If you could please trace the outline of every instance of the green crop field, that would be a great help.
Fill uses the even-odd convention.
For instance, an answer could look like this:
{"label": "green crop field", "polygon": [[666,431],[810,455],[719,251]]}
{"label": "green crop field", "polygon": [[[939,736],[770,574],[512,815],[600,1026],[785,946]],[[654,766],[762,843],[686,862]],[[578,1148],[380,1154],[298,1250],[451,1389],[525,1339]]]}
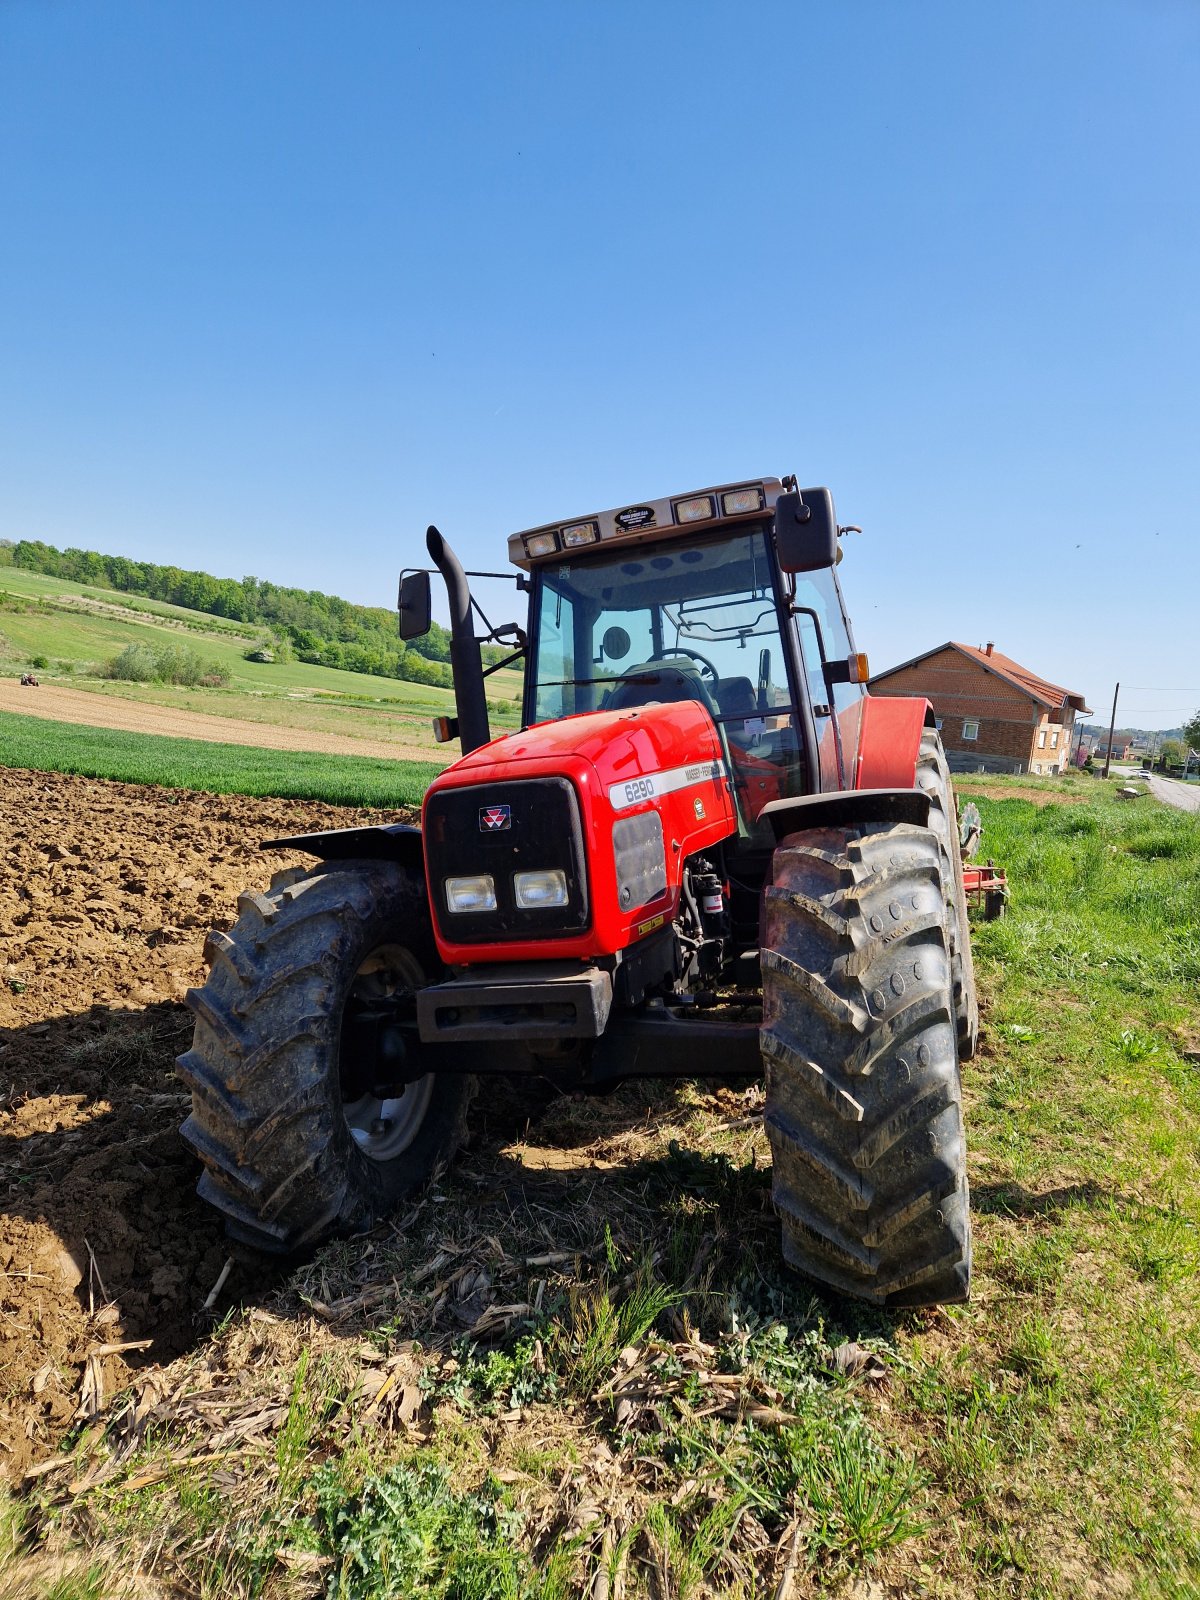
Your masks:
{"label": "green crop field", "polygon": [[[453,692],[438,687],[293,661],[247,662],[245,652],[264,637],[264,629],[157,602],[0,566],[0,672],[19,673],[44,660],[37,673],[44,683],[62,682],[79,689],[254,722],[270,720],[289,727],[372,736],[401,733],[405,741],[436,749],[429,726],[432,716],[454,713]],[[104,664],[130,645],[189,647],[230,675],[225,687],[181,690],[165,684],[116,683],[102,676]],[[520,672],[504,668],[486,680],[493,725],[500,732],[519,722]],[[341,716],[350,707],[356,710],[347,723]]]}
{"label": "green crop field", "polygon": [[263,1305],[234,1306],[184,1359],[138,1375],[133,1391],[67,1442],[63,1470],[43,1474],[11,1516],[102,1592],[135,1567],[156,1592],[219,1596],[596,1597],[631,1600],[831,1596],[1091,1600],[1109,1596],[1196,1600],[1200,1575],[1200,820],[1143,800],[1122,806],[1109,785],[1076,777],[977,785],[987,853],[1010,873],[1010,914],[974,929],[984,1015],[981,1053],[964,1068],[975,1237],[974,1295],[968,1305],[889,1316],[816,1289],[781,1266],[757,1089],[636,1084],[596,1103],[487,1095],[468,1154],[370,1239],[334,1244],[282,1279]]}
{"label": "green crop field", "polygon": [[172,737],[127,733],[0,712],[0,763],[7,767],[60,772],[214,793],[233,793],[326,801],[349,806],[417,806],[441,764],[258,749],[248,745],[214,743]]}

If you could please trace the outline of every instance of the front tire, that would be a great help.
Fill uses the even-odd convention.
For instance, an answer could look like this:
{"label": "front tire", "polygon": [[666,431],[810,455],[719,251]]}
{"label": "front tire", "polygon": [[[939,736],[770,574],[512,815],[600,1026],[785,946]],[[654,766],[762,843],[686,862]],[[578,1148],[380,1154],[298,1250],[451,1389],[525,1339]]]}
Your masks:
{"label": "front tire", "polygon": [[421,877],[392,863],[361,860],[279,873],[266,894],[243,894],[233,930],[211,934],[204,950],[211,969],[206,984],[186,997],[197,1019],[192,1049],[178,1060],[179,1074],[192,1091],[192,1112],[181,1131],[204,1165],[197,1192],[223,1215],[229,1236],[272,1253],[295,1254],[330,1236],[363,1230],[431,1176],[463,1141],[472,1081],[460,1075],[423,1074],[392,1091],[361,1057],[362,1028],[351,1025],[377,999],[404,1000],[420,987],[435,958]]}
{"label": "front tire", "polygon": [[777,848],[765,900],[761,954],[765,1019],[761,1036],[766,1076],[766,1125],[773,1156],[773,1197],[781,1218],[785,1259],[808,1275],[838,1291],[887,1307],[913,1306],[965,1300],[970,1284],[970,1230],[950,940],[940,840],[932,830],[905,823],[823,829],[792,835]]}

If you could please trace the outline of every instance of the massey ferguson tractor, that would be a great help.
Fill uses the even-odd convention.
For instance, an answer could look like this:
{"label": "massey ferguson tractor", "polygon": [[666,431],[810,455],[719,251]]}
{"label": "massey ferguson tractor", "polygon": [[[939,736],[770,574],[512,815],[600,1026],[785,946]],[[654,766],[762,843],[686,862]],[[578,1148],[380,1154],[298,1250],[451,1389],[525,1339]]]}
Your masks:
{"label": "massey ferguson tractor", "polygon": [[[194,1098],[183,1134],[204,1165],[199,1187],[237,1240],[284,1255],[369,1226],[455,1153],[476,1081],[495,1074],[535,1074],[566,1090],[602,1092],[632,1077],[765,1075],[765,1116],[785,1259],[831,1289],[892,1308],[965,1299],[971,1256],[959,1063],[975,1049],[977,1010],[954,800],[942,748],[925,700],[869,697],[836,577],[840,539],[830,492],[767,477],[550,523],[509,539],[519,589],[529,592],[528,626],[490,627],[449,544],[430,527],[427,550],[449,593],[456,717],[439,719],[441,737],[460,740],[462,755],[429,786],[420,826],[365,827],[271,841],[319,859],[242,898],[234,928],[209,935],[207,984],[189,995],[196,1037],[178,1067]],[[486,673],[520,658],[525,665],[521,731],[491,737],[485,695]],[[400,580],[400,635],[411,640],[430,628],[430,571],[416,569]]]}

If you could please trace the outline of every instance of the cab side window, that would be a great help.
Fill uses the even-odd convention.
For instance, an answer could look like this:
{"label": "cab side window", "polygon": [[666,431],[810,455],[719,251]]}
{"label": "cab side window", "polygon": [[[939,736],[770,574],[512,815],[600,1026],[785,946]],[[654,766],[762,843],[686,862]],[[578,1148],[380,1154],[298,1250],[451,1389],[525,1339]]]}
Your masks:
{"label": "cab side window", "polygon": [[810,693],[814,704],[830,704],[837,715],[858,703],[865,691],[864,686],[852,683],[836,683],[831,688],[826,685],[822,668],[821,650],[823,645],[824,662],[845,661],[855,650],[846,624],[840,596],[832,571],[803,575],[797,581],[796,604],[814,613],[820,630],[814,625],[814,616],[802,613],[797,617]]}
{"label": "cab side window", "polygon": [[570,681],[576,677],[574,657],[574,607],[569,597],[547,585],[542,594],[538,622],[538,657],[540,668],[533,718],[534,723],[555,720],[576,712],[576,688]]}

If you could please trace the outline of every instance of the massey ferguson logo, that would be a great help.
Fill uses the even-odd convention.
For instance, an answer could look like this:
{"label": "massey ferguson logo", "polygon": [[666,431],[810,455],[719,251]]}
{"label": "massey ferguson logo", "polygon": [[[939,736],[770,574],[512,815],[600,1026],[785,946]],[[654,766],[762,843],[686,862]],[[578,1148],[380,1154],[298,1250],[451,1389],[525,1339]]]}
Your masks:
{"label": "massey ferguson logo", "polygon": [[506,831],[511,829],[511,807],[506,804],[482,807],[479,812],[479,831],[484,832]]}

